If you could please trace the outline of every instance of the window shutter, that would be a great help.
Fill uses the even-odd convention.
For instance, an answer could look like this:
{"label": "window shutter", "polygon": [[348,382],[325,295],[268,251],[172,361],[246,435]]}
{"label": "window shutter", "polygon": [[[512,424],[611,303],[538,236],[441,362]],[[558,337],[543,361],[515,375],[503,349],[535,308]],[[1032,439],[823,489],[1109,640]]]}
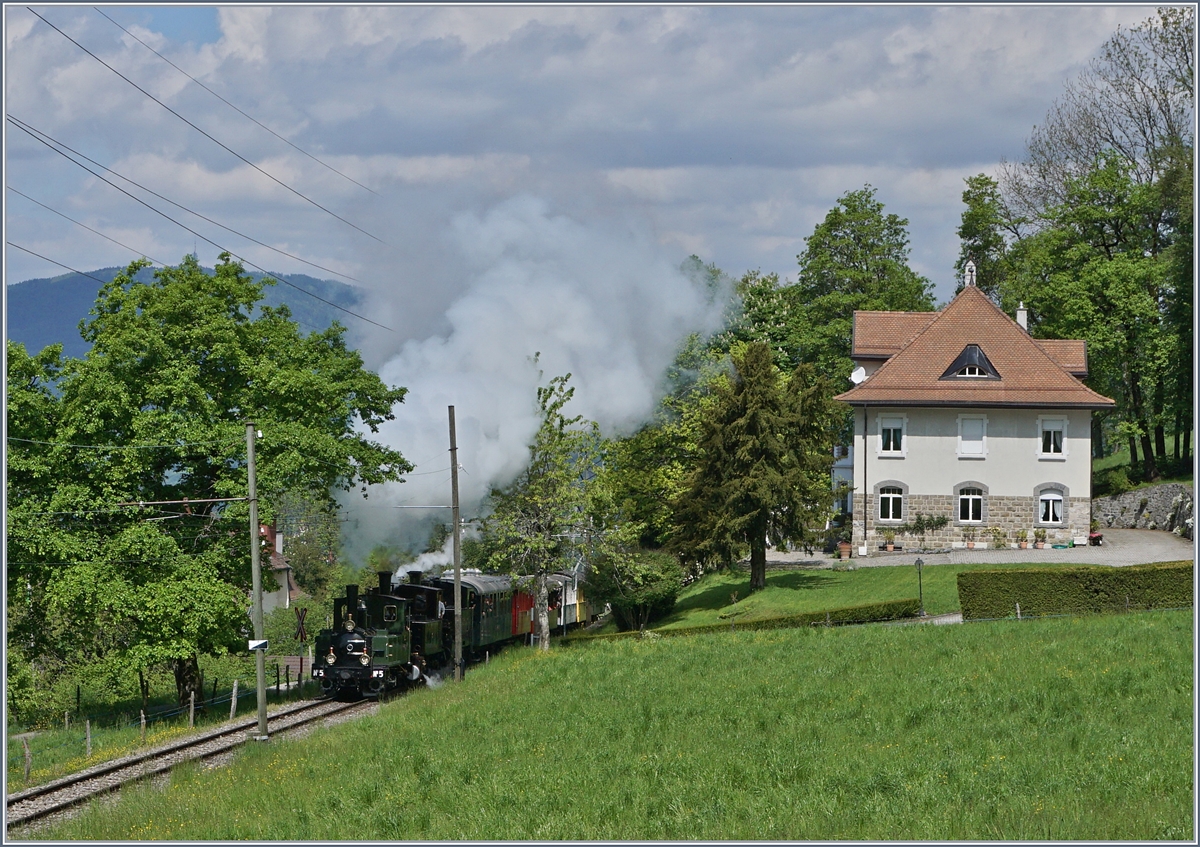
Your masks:
{"label": "window shutter", "polygon": [[983,454],[983,438],[984,424],[983,420],[966,418],[961,421],[961,451],[965,454]]}

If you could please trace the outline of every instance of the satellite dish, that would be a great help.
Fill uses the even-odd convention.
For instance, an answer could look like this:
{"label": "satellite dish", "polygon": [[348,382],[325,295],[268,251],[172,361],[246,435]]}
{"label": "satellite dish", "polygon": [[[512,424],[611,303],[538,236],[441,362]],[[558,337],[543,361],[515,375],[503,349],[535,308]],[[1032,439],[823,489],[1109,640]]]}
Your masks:
{"label": "satellite dish", "polygon": [[866,372],[864,367],[858,366],[851,374],[849,378],[855,385],[859,384],[866,379]]}

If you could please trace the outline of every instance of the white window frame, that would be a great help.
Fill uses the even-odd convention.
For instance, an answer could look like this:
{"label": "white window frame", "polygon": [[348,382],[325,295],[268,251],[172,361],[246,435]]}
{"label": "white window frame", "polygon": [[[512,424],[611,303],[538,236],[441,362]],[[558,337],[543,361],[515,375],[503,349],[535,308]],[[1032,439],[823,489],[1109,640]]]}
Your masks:
{"label": "white window frame", "polygon": [[[876,433],[877,437],[877,458],[906,458],[909,441],[909,434],[907,422],[907,415],[901,414],[880,413],[877,417]],[[883,429],[896,429],[897,423],[901,431],[901,450],[885,450],[883,448]],[[890,425],[885,427],[885,423]]]}
{"label": "white window frame", "polygon": [[[1036,449],[1038,459],[1048,461],[1065,461],[1068,454],[1068,447],[1067,432],[1069,418],[1065,415],[1039,415],[1037,419],[1037,434]],[[1055,428],[1059,428],[1062,434],[1061,441],[1062,453],[1044,452],[1043,447],[1044,432]],[[1047,425],[1053,423],[1061,426],[1053,427]]]}
{"label": "white window frame", "polygon": [[[983,524],[985,521],[985,511],[984,507],[987,494],[983,489],[977,486],[964,486],[958,490],[958,503],[956,511],[956,524],[971,525]],[[961,515],[961,509],[963,500],[968,498],[971,500],[978,500],[979,506],[979,517],[963,519]],[[977,494],[967,494],[968,491],[975,492],[980,492]]]}
{"label": "white window frame", "polygon": [[[1060,491],[1053,489],[1047,489],[1039,492],[1037,510],[1036,523],[1041,526],[1061,526],[1065,525],[1065,511],[1064,504],[1065,498]],[[1047,520],[1043,519],[1043,504],[1047,502],[1053,502],[1057,500],[1059,515],[1058,520]]]}
{"label": "white window frame", "polygon": [[[956,454],[960,459],[975,460],[985,459],[988,454],[988,447],[987,434],[988,418],[986,414],[964,414],[958,416],[957,423],[958,432],[956,444]],[[963,452],[963,420],[977,420],[982,422],[981,453]]]}
{"label": "white window frame", "polygon": [[[904,506],[905,493],[902,487],[894,485],[882,486],[881,487],[877,496],[877,521],[882,524],[899,524],[903,522]],[[890,498],[894,498],[900,502],[900,517],[882,517],[882,504],[885,497]],[[886,494],[884,489],[896,489],[898,493],[889,490]]]}

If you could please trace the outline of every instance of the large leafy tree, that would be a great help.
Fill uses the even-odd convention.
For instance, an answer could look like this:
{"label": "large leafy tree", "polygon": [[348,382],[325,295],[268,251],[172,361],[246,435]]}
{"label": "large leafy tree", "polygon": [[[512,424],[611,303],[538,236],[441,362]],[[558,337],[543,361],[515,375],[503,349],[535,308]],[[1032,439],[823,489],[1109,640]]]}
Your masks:
{"label": "large leafy tree", "polygon": [[802,364],[786,380],[774,365],[768,345],[754,341],[734,354],[734,376],[719,388],[711,415],[704,421],[698,460],[690,475],[687,488],[677,502],[675,548],[685,560],[728,556],[741,544],[750,549],[751,591],[765,588],[766,543],[812,544],[829,513],[833,498],[830,473],[833,443],[840,415],[825,381],[815,376],[811,366]]}
{"label": "large leafy tree", "polygon": [[[81,334],[93,345],[84,359],[57,364],[50,353],[33,359],[9,353],[9,380],[22,379],[21,403],[9,411],[9,436],[25,455],[15,478],[10,473],[8,557],[23,567],[8,574],[9,603],[27,603],[21,619],[30,622],[25,648],[43,663],[108,662],[135,668],[163,662],[172,664],[181,700],[199,686],[198,655],[234,649],[246,635],[251,542],[246,502],[247,474],[245,423],[253,420],[264,434],[257,451],[260,518],[273,519],[273,500],[299,490],[318,503],[332,505],[332,492],[400,478],[411,468],[401,454],[368,438],[406,392],[383,384],[345,344],[343,327],[302,335],[285,308],[259,307],[262,289],[226,254],[211,275],[189,256],[179,266],[158,271],[150,284],[134,280],[145,262],[136,262],[102,289]],[[186,500],[190,502],[141,508],[119,504]]]}
{"label": "large leafy tree", "polygon": [[520,582],[531,584],[535,599],[535,624],[541,649],[549,649],[548,576],[558,570],[572,567],[582,558],[589,528],[586,485],[593,475],[599,439],[595,426],[578,416],[568,417],[562,411],[573,395],[569,374],[552,378],[547,385],[538,388],[537,399],[541,422],[529,447],[529,463],[511,484],[490,494],[491,513],[483,520],[480,552],[490,569],[512,574]]}
{"label": "large leafy tree", "polygon": [[908,267],[908,220],[886,212],[873,187],[868,185],[845,194],[806,240],[805,252],[798,256],[800,268],[797,283],[786,288],[792,332],[790,342],[801,361],[815,365],[818,372],[836,384],[843,383],[851,371],[850,350],[853,314],[857,310],[931,310],[934,306],[931,283]]}
{"label": "large leafy tree", "polygon": [[[1133,464],[1141,447],[1143,477],[1154,480],[1166,455],[1166,425],[1173,424],[1178,455],[1180,432],[1185,433],[1184,458],[1192,425],[1192,238],[1195,9],[1161,8],[1155,17],[1132,29],[1119,29],[1085,71],[1072,82],[1028,140],[1023,160],[1002,165],[1001,193],[1009,231],[1008,278],[1002,285],[1001,298],[1013,306],[1018,298],[1035,303],[1035,331],[1051,338],[1068,322],[1081,326],[1074,337],[1088,337],[1095,352],[1112,351],[1093,360],[1093,384],[1103,385],[1119,404],[1110,427],[1128,439]],[[1099,315],[1100,327],[1077,319],[1089,310]],[[1068,299],[1091,296],[1085,304]]]}

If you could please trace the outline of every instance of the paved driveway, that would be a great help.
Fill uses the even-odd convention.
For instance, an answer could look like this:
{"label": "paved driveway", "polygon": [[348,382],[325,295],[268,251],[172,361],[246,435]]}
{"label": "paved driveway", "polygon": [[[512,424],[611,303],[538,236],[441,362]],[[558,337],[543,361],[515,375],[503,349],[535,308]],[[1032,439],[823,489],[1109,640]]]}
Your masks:
{"label": "paved driveway", "polygon": [[[1104,545],[1097,547],[1092,546],[1061,549],[958,549],[937,553],[879,552],[867,557],[853,557],[848,563],[854,567],[913,565],[918,555],[927,565],[946,564],[1025,562],[1034,563],[1089,564],[1121,566],[1165,561],[1196,560],[1196,549],[1193,542],[1165,531],[1107,528],[1103,531]],[[819,568],[843,564],[828,556],[806,556],[803,552],[787,553],[770,550],[766,553],[768,569],[774,564],[789,564]]]}

